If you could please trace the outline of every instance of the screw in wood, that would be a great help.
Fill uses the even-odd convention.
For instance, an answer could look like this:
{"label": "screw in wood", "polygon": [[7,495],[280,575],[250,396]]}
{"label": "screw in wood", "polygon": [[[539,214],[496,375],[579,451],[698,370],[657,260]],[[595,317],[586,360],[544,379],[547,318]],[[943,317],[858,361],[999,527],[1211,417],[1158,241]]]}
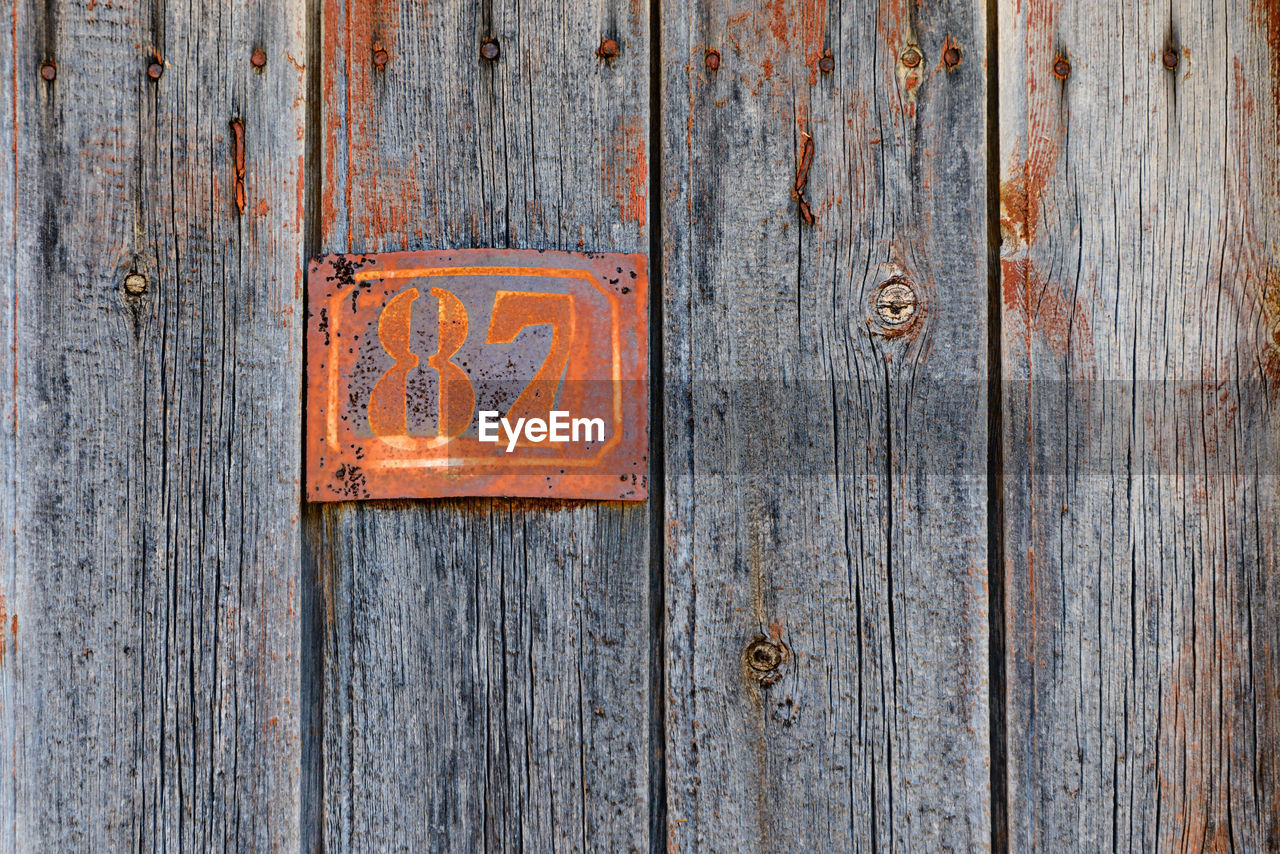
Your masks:
{"label": "screw in wood", "polygon": [[126,276],[123,284],[125,292],[133,296],[139,296],[145,293],[148,287],[148,282],[145,276],[137,272],[133,272]]}
{"label": "screw in wood", "polygon": [[720,68],[721,62],[721,54],[717,49],[711,48],[705,52],[704,60],[706,68],[710,71],[715,72]]}
{"label": "screw in wood", "polygon": [[900,60],[902,65],[908,68],[914,68],[920,65],[923,56],[915,46],[909,46],[901,53]]}
{"label": "screw in wood", "polygon": [[157,56],[152,59],[147,68],[147,76],[152,80],[157,80],[163,75],[164,67],[160,57]]}
{"label": "screw in wood", "polygon": [[753,640],[746,648],[744,652],[745,659],[749,667],[756,672],[763,674],[771,672],[781,665],[786,657],[786,651],[782,644],[768,638],[761,636]]}
{"label": "screw in wood", "polygon": [[56,63],[50,59],[43,62],[40,68],[40,76],[46,81],[55,81],[57,72],[56,67]]}
{"label": "screw in wood", "polygon": [[944,50],[943,59],[945,66],[950,69],[956,67],[960,62],[962,57],[960,49],[956,45],[951,45]]}
{"label": "screw in wood", "polygon": [[1165,68],[1171,71],[1176,70],[1179,64],[1179,56],[1177,50],[1172,47],[1168,47],[1163,54],[1163,64]]}
{"label": "screw in wood", "polygon": [[374,50],[372,60],[375,68],[380,69],[384,68],[389,61],[389,54],[383,47],[378,47]]}
{"label": "screw in wood", "polygon": [[880,321],[887,326],[900,327],[915,316],[918,306],[918,299],[914,290],[906,280],[898,276],[884,283],[877,291],[874,302],[874,310]]}
{"label": "screw in wood", "polygon": [[830,51],[827,51],[823,57],[819,61],[818,66],[820,71],[824,73],[830,73],[834,70],[835,64],[834,59]]}
{"label": "screw in wood", "polygon": [[1056,77],[1061,80],[1065,80],[1070,75],[1072,68],[1070,61],[1065,56],[1059,55],[1055,60],[1053,64],[1053,72]]}
{"label": "screw in wood", "polygon": [[251,65],[255,68],[260,69],[264,68],[267,61],[267,57],[263,48],[256,47],[252,50],[250,59]]}
{"label": "screw in wood", "polygon": [[619,54],[620,49],[617,41],[613,39],[603,39],[595,54],[600,58],[607,60],[614,60]]}
{"label": "screw in wood", "polygon": [[480,51],[480,56],[487,61],[494,62],[498,60],[500,56],[500,47],[496,39],[490,38],[482,40]]}

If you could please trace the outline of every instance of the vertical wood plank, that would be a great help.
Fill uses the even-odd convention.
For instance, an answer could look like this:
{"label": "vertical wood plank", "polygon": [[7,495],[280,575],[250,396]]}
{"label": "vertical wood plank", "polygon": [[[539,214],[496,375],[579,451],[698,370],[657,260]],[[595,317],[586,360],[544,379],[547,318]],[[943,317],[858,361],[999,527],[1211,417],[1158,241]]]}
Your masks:
{"label": "vertical wood plank", "polygon": [[[304,114],[302,8],[299,2],[196,5],[22,2],[5,11],[14,31],[5,60],[0,194],[4,244],[3,309],[5,408],[3,529],[0,755],[4,756],[2,847],[15,851],[199,850],[286,851],[297,848],[299,807],[298,648],[300,344],[301,163]],[[231,119],[243,122],[246,210],[236,210]],[[123,282],[132,271],[146,276],[145,293],[126,292]],[[248,62],[253,45],[265,48],[268,64],[258,72]],[[146,75],[156,54],[164,59],[159,80]],[[55,80],[40,75],[44,60],[56,61]]]}
{"label": "vertical wood plank", "polygon": [[[475,499],[463,501],[383,502],[310,509],[308,536],[317,574],[324,580],[324,834],[329,850],[646,850],[649,801],[649,586],[648,507],[607,503]],[[324,6],[322,245],[325,251],[375,251],[476,246],[646,252],[648,239],[648,13],[644,3],[596,2],[328,2]],[[595,53],[606,36],[619,42],[618,58],[605,62]],[[495,62],[480,58],[481,40],[493,38],[501,54]]]}
{"label": "vertical wood plank", "polygon": [[[13,347],[0,344],[0,470],[0,636],[0,756],[16,756],[19,717],[17,712],[18,680],[16,668],[12,663],[17,623],[10,615],[17,587],[16,540],[16,469],[14,463],[14,438],[16,434],[16,383]],[[0,51],[0,165],[0,336],[0,342],[12,342],[14,338],[14,301],[17,285],[18,237],[17,220],[17,149],[16,68],[18,53],[16,47]],[[16,773],[0,773],[0,811],[16,817],[18,784]],[[0,849],[17,852],[17,821],[0,821]],[[5,7],[14,22],[13,8]]]}
{"label": "vertical wood plank", "polygon": [[1021,2],[1000,3],[1003,326],[1007,607],[1009,822],[1011,850],[1058,850],[1063,839],[1083,850],[1277,850],[1280,846],[1280,675],[1280,593],[1277,556],[1280,356],[1280,173],[1277,169],[1280,7],[1266,0],[1176,0],[1170,4]]}
{"label": "vertical wood plank", "polygon": [[[986,548],[986,425],[985,18],[983,4],[827,4],[823,2],[696,0],[664,4],[661,41],[665,295],[669,831],[672,850],[981,850],[989,846]],[[905,276],[918,297],[917,316],[900,328],[882,326],[872,305],[881,284]],[[922,56],[912,68],[898,59],[914,43]],[[805,173],[806,138],[813,142],[812,164]]]}

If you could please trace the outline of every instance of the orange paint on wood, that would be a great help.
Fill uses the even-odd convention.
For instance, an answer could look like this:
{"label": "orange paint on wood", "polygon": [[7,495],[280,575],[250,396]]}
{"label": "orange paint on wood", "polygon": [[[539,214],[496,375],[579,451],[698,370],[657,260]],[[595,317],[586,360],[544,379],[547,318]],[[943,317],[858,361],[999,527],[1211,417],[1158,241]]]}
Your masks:
{"label": "orange paint on wood", "polygon": [[[398,5],[367,0],[328,0],[323,13],[330,29],[339,36],[324,41],[324,81],[325,173],[321,191],[322,237],[325,244],[373,251],[390,244],[407,247],[410,220],[420,196],[411,164],[391,159],[377,146],[382,122],[399,119],[383,108],[379,90],[398,67],[397,43]],[[383,66],[375,65],[375,54],[380,48],[389,59]],[[333,233],[345,222],[345,237]]]}
{"label": "orange paint on wood", "polygon": [[772,80],[777,95],[790,90],[800,67],[808,68],[807,80],[811,86],[817,81],[818,63],[822,56],[827,12],[825,0],[769,0],[761,6],[732,15],[726,21],[725,30],[728,41],[740,56],[750,56],[759,63],[760,73],[756,86]]}
{"label": "orange paint on wood", "polygon": [[648,201],[648,168],[646,150],[646,131],[637,120],[629,120],[622,130],[622,141],[615,151],[605,153],[604,183],[613,185],[620,216],[622,222],[634,222],[641,228],[645,227]]}
{"label": "orange paint on wood", "polygon": [[1011,152],[1016,167],[1001,186],[1001,222],[1003,239],[1026,246],[1033,245],[1041,210],[1043,193],[1056,167],[1062,135],[1060,101],[1061,85],[1053,78],[1051,67],[1057,49],[1054,43],[1058,10],[1054,2],[1033,3],[1028,10],[1025,49],[1027,67],[1025,86],[1027,97],[1026,129],[1022,137],[1027,150]]}
{"label": "orange paint on wood", "polygon": [[1015,315],[1014,319],[1024,324],[1029,348],[1032,339],[1043,341],[1053,353],[1062,356],[1070,354],[1090,361],[1095,353],[1090,320],[1084,307],[1058,283],[1044,278],[1030,258],[1002,259],[1002,294],[1005,311]]}
{"label": "orange paint on wood", "polygon": [[[1267,42],[1271,59],[1270,70],[1270,78],[1272,99],[1276,109],[1280,113],[1280,0],[1253,0],[1254,11],[1253,16],[1256,24],[1260,27]],[[1280,144],[1280,122],[1275,126],[1275,141]]]}

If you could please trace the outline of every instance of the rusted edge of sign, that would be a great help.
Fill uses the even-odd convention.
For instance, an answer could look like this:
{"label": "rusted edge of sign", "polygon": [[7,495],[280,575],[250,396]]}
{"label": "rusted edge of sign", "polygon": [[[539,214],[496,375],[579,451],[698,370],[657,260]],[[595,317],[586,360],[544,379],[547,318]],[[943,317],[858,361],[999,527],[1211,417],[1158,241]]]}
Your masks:
{"label": "rusted edge of sign", "polygon": [[642,500],[648,495],[648,262],[644,255],[479,249],[323,256],[310,261],[307,278],[306,495],[312,501],[483,496]]}

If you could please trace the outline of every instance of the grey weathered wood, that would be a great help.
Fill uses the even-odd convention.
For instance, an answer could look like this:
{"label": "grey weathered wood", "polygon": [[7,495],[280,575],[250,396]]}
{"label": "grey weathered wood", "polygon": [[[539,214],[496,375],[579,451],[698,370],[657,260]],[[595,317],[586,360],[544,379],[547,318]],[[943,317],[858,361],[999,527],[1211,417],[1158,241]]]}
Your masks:
{"label": "grey weathered wood", "polygon": [[[16,418],[13,348],[0,346],[0,457],[0,574],[0,756],[14,756],[19,718],[16,706],[18,686],[16,669],[13,665],[16,620],[10,616],[17,579],[14,486],[14,442]],[[16,128],[14,73],[17,50],[0,50],[0,97],[3,101],[3,118],[0,122],[0,249],[0,341],[12,342],[14,337],[14,313],[12,308],[17,282],[17,188],[15,132]],[[17,828],[14,819],[18,782],[16,774],[0,771],[0,815],[10,819],[0,823],[0,847],[9,852],[17,849]]]}
{"label": "grey weathered wood", "polygon": [[[989,846],[986,543],[986,428],[985,17],[982,3],[869,5],[702,1],[664,4],[661,35],[665,306],[668,665],[667,741],[669,834],[672,851],[980,850]],[[909,275],[925,303],[913,332],[891,340],[870,330],[872,293],[894,271]],[[817,223],[804,225],[794,189],[807,133],[815,150],[804,194]],[[785,660],[763,676],[749,665],[743,650],[758,636]],[[913,41],[923,53],[917,86],[909,86],[897,56]],[[949,72],[940,60],[946,38],[955,38],[962,61]],[[705,66],[709,47],[721,53],[718,72]],[[818,68],[826,49],[833,53],[833,73]]]}
{"label": "grey weathered wood", "polygon": [[[1280,275],[1280,175],[1276,143],[1280,9],[1273,1],[1179,0],[1169,4],[1012,2],[1001,2],[1000,103],[1003,216],[1003,313],[1005,497],[1006,501],[1009,824],[1011,850],[1060,850],[1064,839],[1080,850],[1274,851],[1280,848],[1280,565],[1277,561],[1280,475]],[[1064,81],[1051,70],[1060,53],[1072,64]],[[1166,70],[1161,57],[1168,46],[1178,55],[1177,70]]]}
{"label": "grey weathered wood", "polygon": [[[300,203],[303,103],[301,2],[279,4],[17,3],[0,66],[0,167],[3,405],[0,602],[5,615],[0,666],[0,848],[7,851],[296,850],[299,812],[299,620],[295,607],[299,571]],[[229,122],[237,116],[246,126],[247,213],[235,212]],[[150,280],[145,295],[126,295],[122,282],[135,267]],[[252,45],[263,45],[270,60],[261,74],[248,63]],[[145,76],[153,49],[166,58],[161,80]],[[56,81],[42,81],[38,69],[45,58],[57,61]]]}
{"label": "grey weathered wood", "polygon": [[[647,850],[650,668],[648,507],[638,504],[475,499],[340,505],[309,510],[308,537],[324,590],[323,732],[324,834],[329,850]],[[644,4],[553,2],[527,3],[340,3],[325,5],[321,241],[326,251],[363,251],[474,246],[646,251],[648,236],[648,15]],[[622,51],[611,64],[595,56],[602,37],[616,38]],[[479,58],[481,39],[496,37],[502,54],[495,64]],[[386,66],[376,70],[372,58],[379,47],[387,52]]]}

